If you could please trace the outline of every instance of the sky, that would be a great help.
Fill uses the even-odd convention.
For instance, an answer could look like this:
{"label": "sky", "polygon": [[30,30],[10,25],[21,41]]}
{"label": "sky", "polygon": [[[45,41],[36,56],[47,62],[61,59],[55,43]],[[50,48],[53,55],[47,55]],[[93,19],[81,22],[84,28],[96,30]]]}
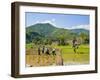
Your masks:
{"label": "sky", "polygon": [[89,26],[90,22],[89,24],[90,20],[89,21],[90,17],[89,19],[90,16],[89,15],[85,15],[73,14],[58,14],[44,13],[38,13],[30,12],[26,12],[25,15],[25,23],[27,28],[28,26],[33,25],[39,23],[49,23],[55,26],[56,27],[60,28],[73,29],[81,28],[88,29],[89,31]]}

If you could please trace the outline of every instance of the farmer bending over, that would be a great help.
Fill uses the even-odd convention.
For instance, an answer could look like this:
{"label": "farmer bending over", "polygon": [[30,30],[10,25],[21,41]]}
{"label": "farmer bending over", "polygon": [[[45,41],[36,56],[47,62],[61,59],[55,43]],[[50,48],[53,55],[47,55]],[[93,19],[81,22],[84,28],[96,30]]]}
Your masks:
{"label": "farmer bending over", "polygon": [[57,55],[56,54],[54,47],[52,51],[53,55]]}
{"label": "farmer bending over", "polygon": [[45,46],[43,46],[42,51],[43,54],[45,51]]}
{"label": "farmer bending over", "polygon": [[50,49],[46,48],[46,54],[50,55],[49,50]]}

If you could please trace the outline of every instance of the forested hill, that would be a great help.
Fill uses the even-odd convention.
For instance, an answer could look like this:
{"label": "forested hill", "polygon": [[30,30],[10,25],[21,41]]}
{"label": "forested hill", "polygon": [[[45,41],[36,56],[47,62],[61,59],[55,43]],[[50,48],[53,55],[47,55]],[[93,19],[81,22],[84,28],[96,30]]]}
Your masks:
{"label": "forested hill", "polygon": [[84,35],[89,35],[89,31],[84,29],[69,29],[59,28],[49,23],[40,23],[36,24],[26,27],[26,42],[28,42],[28,43],[33,41],[34,40],[39,40],[37,39],[42,40],[45,38],[47,39],[47,38],[52,40],[56,40],[60,38],[72,39],[73,37],[78,36],[82,33],[86,34]]}

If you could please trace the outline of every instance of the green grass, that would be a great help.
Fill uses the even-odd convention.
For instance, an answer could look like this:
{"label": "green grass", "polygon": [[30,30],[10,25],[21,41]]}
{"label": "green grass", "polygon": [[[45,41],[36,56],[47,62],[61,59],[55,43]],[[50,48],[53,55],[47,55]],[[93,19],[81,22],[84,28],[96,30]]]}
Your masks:
{"label": "green grass", "polygon": [[62,54],[61,52],[64,62],[70,62],[83,63],[89,63],[89,45],[80,45],[78,50],[77,48],[77,53],[74,53],[73,49],[71,45],[67,46],[55,46],[55,48],[57,48],[61,49]]}

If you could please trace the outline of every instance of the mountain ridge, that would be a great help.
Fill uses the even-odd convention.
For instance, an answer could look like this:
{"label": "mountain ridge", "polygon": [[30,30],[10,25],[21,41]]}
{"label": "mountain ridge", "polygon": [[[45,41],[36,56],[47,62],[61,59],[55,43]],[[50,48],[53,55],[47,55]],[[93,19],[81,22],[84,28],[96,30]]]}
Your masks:
{"label": "mountain ridge", "polygon": [[30,39],[28,42],[33,40],[31,39],[34,39],[38,37],[41,38],[52,38],[52,39],[56,38],[57,40],[58,37],[63,35],[65,37],[69,39],[74,38],[72,37],[77,36],[81,33],[84,33],[88,35],[89,34],[89,30],[81,29],[71,29],[59,28],[49,23],[39,23],[26,27],[26,36],[27,40]]}

